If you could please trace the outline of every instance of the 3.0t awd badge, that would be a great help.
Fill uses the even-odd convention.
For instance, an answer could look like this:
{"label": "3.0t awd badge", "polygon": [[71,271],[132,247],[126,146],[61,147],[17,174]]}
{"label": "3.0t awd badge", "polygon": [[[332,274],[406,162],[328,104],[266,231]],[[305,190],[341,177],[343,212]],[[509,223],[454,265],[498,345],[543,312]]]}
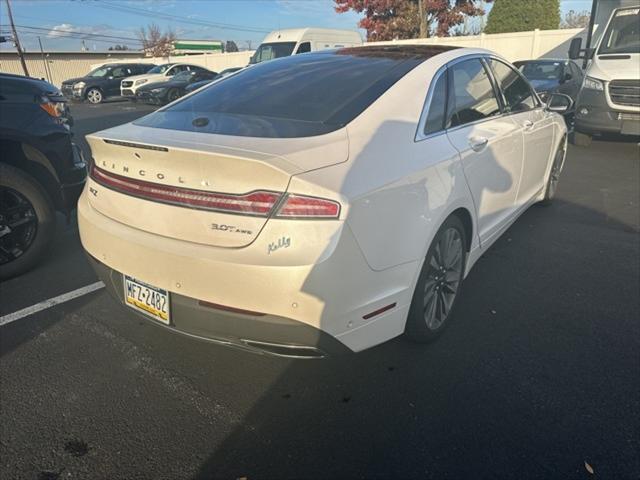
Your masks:
{"label": "3.0t awd badge", "polygon": [[210,227],[214,230],[225,231],[232,233],[238,233],[250,235],[252,234],[252,231],[246,229],[242,229],[235,226],[228,225],[222,224],[212,223]]}

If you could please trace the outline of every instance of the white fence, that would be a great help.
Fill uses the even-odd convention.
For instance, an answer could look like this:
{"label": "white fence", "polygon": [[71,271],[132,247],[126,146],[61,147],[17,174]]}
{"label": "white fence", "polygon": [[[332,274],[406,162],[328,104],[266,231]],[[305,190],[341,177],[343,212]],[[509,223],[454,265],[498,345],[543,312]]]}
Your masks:
{"label": "white fence", "polygon": [[399,40],[388,42],[373,42],[369,44],[396,44],[411,43],[449,45],[463,47],[484,48],[494,51],[511,61],[531,59],[546,57],[551,58],[567,58],[571,39],[578,37],[586,37],[586,29],[537,30],[532,31],[496,34],[482,34],[473,36],[437,37],[422,39]]}
{"label": "white fence", "polygon": [[[253,51],[242,52],[209,54],[186,56],[177,56],[166,58],[146,58],[129,55],[116,58],[110,55],[88,54],[52,54],[45,57],[44,62],[40,54],[29,53],[26,57],[27,66],[30,76],[37,78],[51,79],[51,83],[60,87],[63,81],[72,78],[84,76],[95,67],[109,63],[136,63],[145,62],[159,64],[171,61],[197,64],[218,72],[230,67],[239,67],[247,65]],[[0,72],[22,75],[23,71],[19,58],[15,52],[1,52],[0,57]]]}
{"label": "white fence", "polygon": [[243,52],[221,53],[211,53],[195,55],[187,55],[163,57],[147,57],[134,60],[128,59],[111,59],[107,62],[92,64],[92,68],[98,67],[107,63],[124,63],[128,62],[160,64],[173,62],[199,65],[216,72],[229,68],[246,66],[255,51],[241,51]]}
{"label": "white fence", "polygon": [[[438,37],[419,39],[400,40],[389,42],[373,42],[377,44],[401,44],[405,43],[438,44],[465,47],[479,47],[495,51],[511,61],[546,57],[563,58],[567,57],[570,42],[572,38],[586,36],[585,29],[561,29],[495,34],[482,34],[474,36]],[[227,68],[244,66],[248,64],[252,51],[243,52],[207,54],[158,58],[138,58],[128,55],[122,58],[104,57],[69,53],[62,58],[52,56],[46,60],[54,84],[59,86],[65,79],[83,76],[91,69],[106,63],[123,62],[146,62],[158,64],[172,62],[194,63],[215,71],[220,71]],[[10,54],[3,52],[0,56],[0,71],[9,73],[23,74],[17,54]],[[42,59],[32,53],[27,60],[29,71],[32,76],[40,78],[48,78]]]}

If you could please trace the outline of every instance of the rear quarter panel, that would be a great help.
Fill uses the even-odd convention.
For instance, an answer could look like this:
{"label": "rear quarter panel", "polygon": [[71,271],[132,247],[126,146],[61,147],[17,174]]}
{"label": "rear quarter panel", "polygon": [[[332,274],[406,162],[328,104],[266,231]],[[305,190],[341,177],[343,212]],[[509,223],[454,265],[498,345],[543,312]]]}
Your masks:
{"label": "rear quarter panel", "polygon": [[347,200],[349,207],[345,217],[370,267],[377,271],[417,260],[421,264],[433,237],[445,218],[457,208],[466,208],[473,217],[474,208],[462,172],[458,154],[444,134],[436,135],[421,141],[415,141],[416,131],[431,79],[437,70],[453,55],[447,52],[424,62],[399,81],[347,127],[350,158],[348,164],[331,167],[335,171],[332,188],[337,189]]}

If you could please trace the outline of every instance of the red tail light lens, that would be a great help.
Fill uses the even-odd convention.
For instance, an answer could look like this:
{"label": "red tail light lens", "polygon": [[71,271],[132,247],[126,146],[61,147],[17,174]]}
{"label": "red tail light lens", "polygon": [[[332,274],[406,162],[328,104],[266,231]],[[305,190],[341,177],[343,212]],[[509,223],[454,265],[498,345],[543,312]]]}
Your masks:
{"label": "red tail light lens", "polygon": [[168,204],[207,210],[267,217],[281,197],[281,193],[265,191],[256,191],[241,195],[217,193],[158,184],[130,178],[111,173],[92,165],[90,175],[93,180],[106,187],[127,194],[141,198]]}
{"label": "red tail light lens", "polygon": [[332,200],[298,195],[289,194],[286,198],[284,202],[277,212],[276,217],[283,218],[335,219],[339,217],[340,211],[340,204]]}

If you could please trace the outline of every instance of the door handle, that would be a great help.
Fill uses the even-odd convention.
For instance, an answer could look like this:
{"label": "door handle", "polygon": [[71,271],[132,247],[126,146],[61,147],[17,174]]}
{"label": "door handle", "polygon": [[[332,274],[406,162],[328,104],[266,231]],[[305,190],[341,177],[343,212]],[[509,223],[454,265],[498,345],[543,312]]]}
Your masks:
{"label": "door handle", "polygon": [[524,130],[527,131],[532,130],[534,126],[534,124],[533,122],[529,120],[525,120],[522,125]]}
{"label": "door handle", "polygon": [[474,136],[469,138],[469,145],[471,149],[477,152],[481,151],[488,143],[488,138],[484,137],[483,137]]}

